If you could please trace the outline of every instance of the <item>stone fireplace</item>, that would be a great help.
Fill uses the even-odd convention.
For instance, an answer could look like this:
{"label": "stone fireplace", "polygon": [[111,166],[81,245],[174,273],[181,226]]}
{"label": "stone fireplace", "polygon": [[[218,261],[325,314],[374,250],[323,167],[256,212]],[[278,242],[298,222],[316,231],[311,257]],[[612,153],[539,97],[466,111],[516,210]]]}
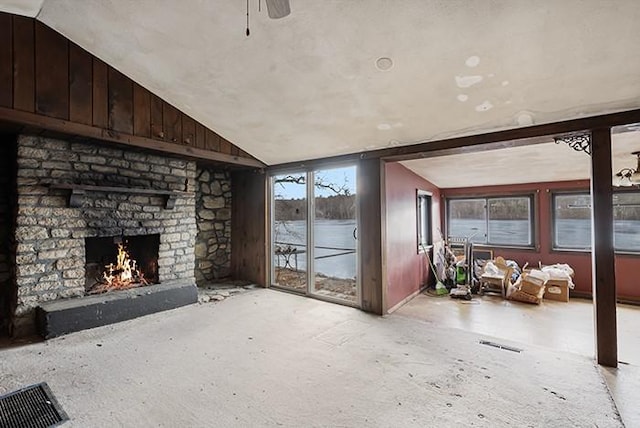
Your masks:
{"label": "stone fireplace", "polygon": [[93,281],[117,250],[117,242],[127,242],[131,250],[139,253],[137,262],[147,270],[151,283],[160,282],[185,281],[195,284],[196,206],[196,163],[190,161],[114,148],[97,142],[75,142],[31,136],[19,136],[17,143],[17,160],[15,238],[14,249],[16,299],[12,326],[14,335],[24,334],[34,329],[34,308],[48,301],[84,296],[89,282]]}

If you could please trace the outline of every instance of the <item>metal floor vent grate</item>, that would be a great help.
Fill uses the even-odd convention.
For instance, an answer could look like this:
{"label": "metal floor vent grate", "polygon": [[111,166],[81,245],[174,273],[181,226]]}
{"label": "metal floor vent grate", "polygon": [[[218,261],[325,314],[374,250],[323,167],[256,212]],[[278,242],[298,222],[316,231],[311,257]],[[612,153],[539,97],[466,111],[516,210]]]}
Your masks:
{"label": "metal floor vent grate", "polygon": [[520,353],[524,350],[521,349],[493,342],[484,340],[480,340],[480,344],[486,345],[494,347],[501,349],[507,350],[518,353]]}
{"label": "metal floor vent grate", "polygon": [[33,385],[5,395],[0,397],[0,428],[44,428],[57,426],[69,419],[65,412],[62,410],[47,384],[43,382],[39,384]]}

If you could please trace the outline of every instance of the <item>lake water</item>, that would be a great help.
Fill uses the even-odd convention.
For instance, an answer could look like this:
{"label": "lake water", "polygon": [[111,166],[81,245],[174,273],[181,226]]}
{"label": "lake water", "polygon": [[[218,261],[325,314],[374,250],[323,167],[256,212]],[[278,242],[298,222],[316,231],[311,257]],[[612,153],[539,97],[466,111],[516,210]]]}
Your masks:
{"label": "lake water", "polygon": [[[521,245],[527,242],[531,243],[530,229],[527,221],[511,220],[496,220],[489,222],[489,229],[487,235],[487,226],[485,220],[451,219],[452,236],[467,237],[475,236],[471,239],[475,243],[486,243],[485,233],[488,237],[488,242],[505,245]],[[591,246],[591,223],[589,219],[565,219],[556,221],[556,227],[554,241],[560,248],[587,249]],[[616,249],[623,251],[640,251],[640,221],[634,220],[615,220],[614,225],[614,240]]]}
{"label": "lake water", "polygon": [[[357,261],[355,252],[358,242],[354,239],[353,232],[356,225],[356,220],[316,220],[314,227],[314,232],[316,244],[314,257],[315,271],[328,276],[340,278],[355,278]],[[306,253],[297,254],[297,269],[306,270],[307,249],[305,245],[306,239],[306,221],[285,221],[276,223],[274,230],[276,243],[283,246],[289,245]],[[294,255],[290,259],[292,266],[296,268],[296,259]],[[279,266],[284,264],[283,256],[279,256]],[[278,263],[278,257],[274,255],[274,262]],[[351,254],[342,254],[351,251]]]}
{"label": "lake water", "polygon": [[[355,220],[317,220],[314,227],[316,243],[314,264],[316,272],[337,278],[355,278],[357,262],[356,253],[342,254],[357,248],[357,242],[352,235],[356,224]],[[590,248],[591,230],[590,220],[571,220],[557,220],[554,240],[565,248],[582,249]],[[297,255],[297,265],[294,255],[290,259],[291,264],[301,270],[306,270],[307,249],[305,245],[306,239],[306,221],[287,221],[278,223],[275,228],[277,242],[292,246],[303,252]],[[509,220],[490,221],[488,233],[491,241],[505,245],[517,245],[523,242],[532,242],[527,221]],[[616,248],[620,250],[640,251],[640,221],[628,220],[616,220],[614,226],[614,236]],[[455,232],[455,236],[475,236],[473,242],[478,243],[485,242],[486,222],[481,220],[458,220],[452,220],[452,228]],[[274,257],[274,262],[284,263],[283,256]]]}

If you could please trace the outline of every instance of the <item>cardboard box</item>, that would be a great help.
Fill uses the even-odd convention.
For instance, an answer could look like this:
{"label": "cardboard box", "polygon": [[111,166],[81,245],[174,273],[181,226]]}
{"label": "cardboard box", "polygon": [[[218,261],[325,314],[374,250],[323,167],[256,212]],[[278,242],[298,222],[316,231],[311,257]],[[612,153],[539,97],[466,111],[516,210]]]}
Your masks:
{"label": "cardboard box", "polygon": [[520,285],[520,290],[528,294],[535,296],[542,297],[544,292],[545,285],[541,285],[536,282],[531,282],[525,278]]}
{"label": "cardboard box", "polygon": [[543,299],[547,300],[551,300],[565,302],[569,302],[569,293],[568,280],[558,280],[554,279],[547,281],[546,288]]}

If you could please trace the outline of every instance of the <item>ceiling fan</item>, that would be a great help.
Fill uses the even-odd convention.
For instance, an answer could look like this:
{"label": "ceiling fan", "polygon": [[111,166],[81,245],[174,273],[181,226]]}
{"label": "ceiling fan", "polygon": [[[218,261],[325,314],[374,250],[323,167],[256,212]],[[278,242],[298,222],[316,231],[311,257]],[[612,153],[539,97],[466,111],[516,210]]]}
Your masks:
{"label": "ceiling fan", "polygon": [[273,19],[279,19],[288,16],[291,12],[289,0],[265,0],[266,6],[267,6],[268,16]]}
{"label": "ceiling fan", "polygon": [[[291,12],[289,0],[265,0],[267,8],[268,16],[272,19],[279,19],[288,16]],[[245,33],[247,37],[250,35],[249,22],[249,0],[247,0],[247,7],[246,14],[247,24]],[[261,0],[259,0],[258,5],[258,10],[260,11]]]}

